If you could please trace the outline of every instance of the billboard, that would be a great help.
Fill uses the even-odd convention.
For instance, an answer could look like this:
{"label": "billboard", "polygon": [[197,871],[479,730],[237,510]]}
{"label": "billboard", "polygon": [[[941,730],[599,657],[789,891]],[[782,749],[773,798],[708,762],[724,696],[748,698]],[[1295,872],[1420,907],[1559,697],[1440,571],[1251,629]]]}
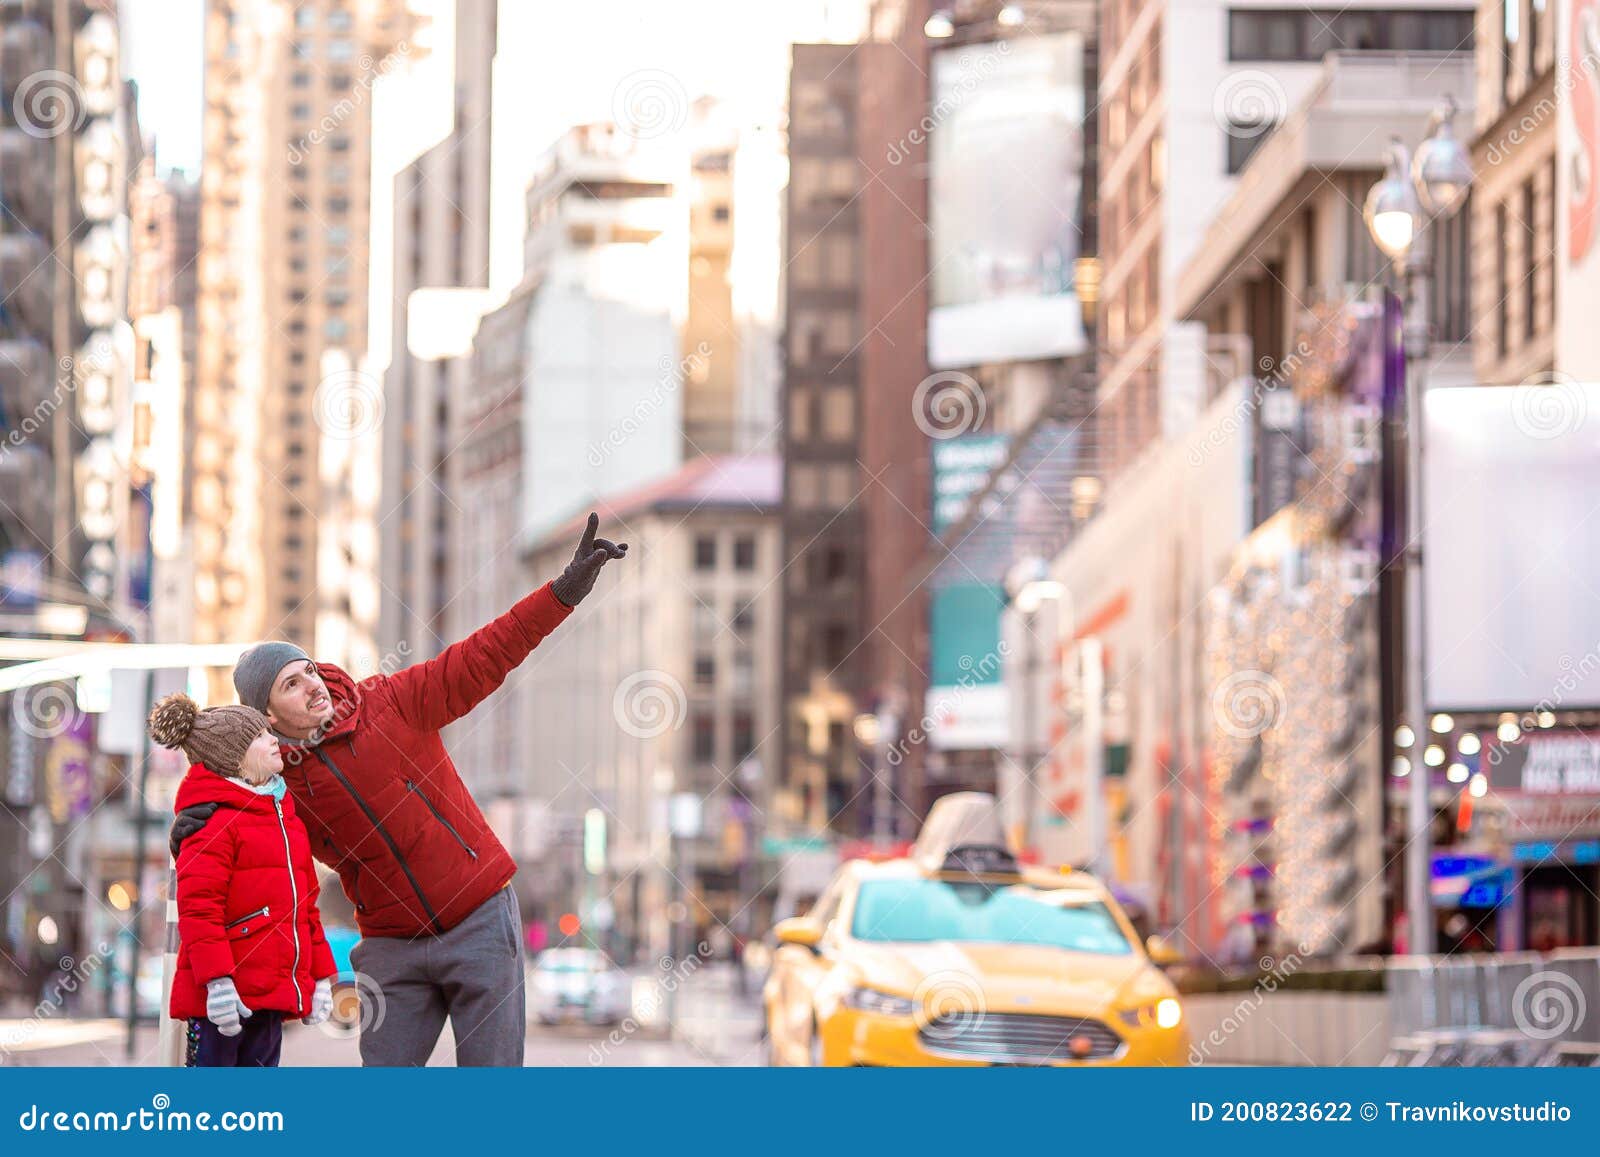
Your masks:
{"label": "billboard", "polygon": [[1541,385],[1433,389],[1425,394],[1424,490],[1425,696],[1430,710],[1567,710],[1600,706],[1600,602],[1589,595],[1600,569],[1600,524],[1594,520],[1594,479],[1600,475],[1600,385],[1567,381]]}
{"label": "billboard", "polygon": [[[998,748],[1008,742],[1010,710],[1002,670],[1004,651],[1000,636],[1000,613],[1006,600],[999,586],[969,581],[935,590],[930,600],[930,685],[926,693],[925,710],[929,743],[942,750]],[[942,534],[964,516],[969,499],[984,488],[991,473],[1005,462],[1009,441],[1006,435],[976,434],[934,440],[931,445],[933,502],[932,523],[934,534]]]}
{"label": "billboard", "polygon": [[932,108],[926,121],[930,142],[931,308],[928,327],[929,365],[936,369],[1077,355],[1087,347],[1073,279],[1079,253],[1085,102],[1082,37],[1061,33],[936,52],[932,68]]}

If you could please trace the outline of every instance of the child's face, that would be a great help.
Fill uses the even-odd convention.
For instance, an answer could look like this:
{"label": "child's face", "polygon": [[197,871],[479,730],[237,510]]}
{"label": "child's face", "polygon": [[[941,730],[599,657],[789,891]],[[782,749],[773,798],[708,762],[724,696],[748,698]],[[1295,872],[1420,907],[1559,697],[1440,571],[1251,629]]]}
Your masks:
{"label": "child's face", "polygon": [[270,731],[264,730],[250,745],[241,764],[241,778],[253,784],[261,784],[282,771],[283,764],[277,741]]}

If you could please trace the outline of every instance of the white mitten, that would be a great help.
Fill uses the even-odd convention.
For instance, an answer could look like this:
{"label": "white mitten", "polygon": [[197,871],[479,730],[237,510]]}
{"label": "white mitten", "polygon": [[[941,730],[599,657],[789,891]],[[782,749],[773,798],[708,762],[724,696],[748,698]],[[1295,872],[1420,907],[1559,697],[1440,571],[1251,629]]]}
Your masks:
{"label": "white mitten", "polygon": [[219,1032],[225,1036],[236,1036],[242,1031],[242,1019],[251,1017],[252,1012],[240,999],[232,977],[221,977],[207,983],[207,1019],[217,1026]]}
{"label": "white mitten", "polygon": [[302,1018],[302,1023],[308,1026],[313,1026],[321,1024],[328,1020],[332,1013],[333,1001],[331,978],[324,978],[315,982],[310,1016]]}

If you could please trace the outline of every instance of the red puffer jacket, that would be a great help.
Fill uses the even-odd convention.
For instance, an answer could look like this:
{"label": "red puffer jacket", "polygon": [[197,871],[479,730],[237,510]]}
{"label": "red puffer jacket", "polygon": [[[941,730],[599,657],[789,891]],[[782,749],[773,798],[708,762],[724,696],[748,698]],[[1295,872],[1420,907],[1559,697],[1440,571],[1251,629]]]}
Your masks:
{"label": "red puffer jacket", "polygon": [[490,828],[447,752],[438,732],[486,698],[571,611],[552,594],[548,583],[496,619],[432,659],[389,675],[375,675],[358,683],[335,665],[317,664],[334,703],[334,723],[315,747],[282,743],[286,781],[309,832],[315,856],[338,871],[363,936],[411,938],[443,932],[455,926],[512,879],[517,866]]}
{"label": "red puffer jacket", "polygon": [[231,975],[244,1005],[251,1010],[273,1010],[296,1016],[309,1015],[315,980],[331,976],[337,971],[317,910],[318,885],[306,831],[287,795],[281,802],[197,764],[191,767],[176,796],[176,809],[213,802],[221,805],[202,830],[183,841],[176,867],[180,945],[169,1010],[174,1018],[206,1017],[206,982]]}

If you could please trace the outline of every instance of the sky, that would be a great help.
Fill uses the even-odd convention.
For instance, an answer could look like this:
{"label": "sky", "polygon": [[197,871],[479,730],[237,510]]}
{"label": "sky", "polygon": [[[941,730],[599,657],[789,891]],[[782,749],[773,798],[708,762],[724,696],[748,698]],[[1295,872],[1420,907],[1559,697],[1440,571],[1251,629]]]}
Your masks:
{"label": "sky", "polygon": [[[638,73],[663,73],[691,98],[707,92],[747,100],[754,106],[781,99],[788,43],[792,40],[821,39],[825,31],[850,27],[862,0],[810,0],[806,4],[773,0],[611,0],[601,8],[542,0],[502,0],[500,20],[501,61],[496,82],[515,114],[505,139],[508,148],[531,159],[567,125],[610,116],[618,95]],[[158,161],[164,169],[196,170],[202,157],[203,0],[123,0],[124,72],[139,83],[141,126],[158,136]],[[452,4],[438,0],[418,0],[417,7],[440,11],[447,22]]]}
{"label": "sky", "polygon": [[202,158],[203,0],[122,0],[123,73],[138,83],[141,130],[157,134],[157,164],[162,173],[178,168],[196,175]]}
{"label": "sky", "polygon": [[[786,96],[789,46],[792,42],[856,39],[866,0],[610,0],[602,6],[539,0],[500,0],[494,84],[493,172],[491,198],[491,284],[504,293],[521,279],[524,191],[539,157],[567,127],[628,115],[629,100],[656,101],[656,116],[685,116],[688,102],[706,94],[728,99],[753,124],[775,125]],[[393,174],[449,132],[454,0],[410,0],[412,9],[429,14],[433,23],[417,40],[431,51],[409,55],[405,67],[384,74],[373,85],[374,132],[369,346],[378,369],[388,352],[387,247]],[[158,172],[180,169],[197,176],[203,157],[204,0],[122,0],[123,73],[138,83],[140,129],[155,136]]]}

